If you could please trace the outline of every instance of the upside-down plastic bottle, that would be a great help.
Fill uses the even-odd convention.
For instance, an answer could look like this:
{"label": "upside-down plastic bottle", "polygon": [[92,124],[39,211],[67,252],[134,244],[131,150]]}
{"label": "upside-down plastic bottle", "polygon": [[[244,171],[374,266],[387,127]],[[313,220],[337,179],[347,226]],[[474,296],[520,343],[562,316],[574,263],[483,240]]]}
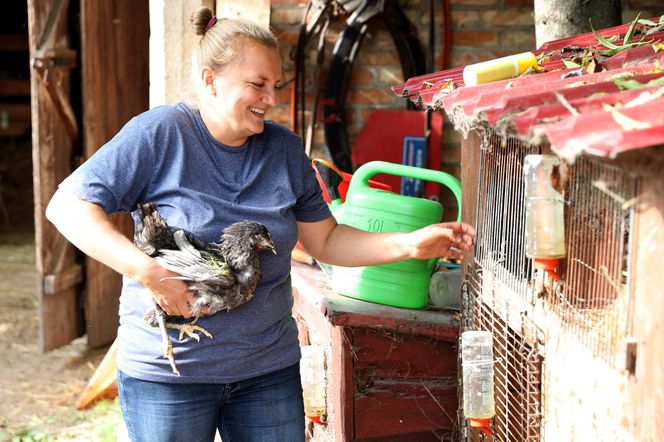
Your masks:
{"label": "upside-down plastic bottle", "polygon": [[493,336],[491,332],[485,331],[467,331],[462,334],[461,341],[462,353],[463,403],[464,416],[468,419],[470,426],[478,428],[487,435],[494,434],[490,429],[491,418],[495,415],[494,388]]}

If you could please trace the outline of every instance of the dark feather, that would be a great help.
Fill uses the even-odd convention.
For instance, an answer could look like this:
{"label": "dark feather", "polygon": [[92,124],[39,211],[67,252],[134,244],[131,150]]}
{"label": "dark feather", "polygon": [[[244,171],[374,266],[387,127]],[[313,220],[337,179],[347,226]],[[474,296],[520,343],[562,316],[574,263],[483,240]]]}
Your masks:
{"label": "dark feather", "polygon": [[[259,255],[262,251],[269,250],[276,254],[275,246],[267,229],[263,224],[247,221],[238,222],[224,229],[218,243],[209,243],[196,239],[191,233],[169,226],[159,213],[156,204],[146,203],[138,206],[139,223],[135,242],[138,247],[147,254],[155,257],[162,266],[180,276],[175,278],[188,282],[189,290],[197,297],[191,309],[195,321],[203,315],[202,310],[207,307],[207,315],[211,315],[223,310],[230,310],[250,300],[253,295],[260,276],[260,262]],[[172,325],[182,323],[183,318],[168,315],[156,304],[145,316],[145,322],[154,327],[160,327],[160,319],[164,322],[168,328],[180,328]],[[170,360],[176,373],[174,360]]]}

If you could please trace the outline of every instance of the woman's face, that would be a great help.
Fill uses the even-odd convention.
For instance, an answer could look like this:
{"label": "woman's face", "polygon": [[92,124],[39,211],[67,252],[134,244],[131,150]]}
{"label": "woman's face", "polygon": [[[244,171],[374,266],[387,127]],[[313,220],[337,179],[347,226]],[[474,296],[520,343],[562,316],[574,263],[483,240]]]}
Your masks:
{"label": "woman's face", "polygon": [[214,137],[226,145],[235,146],[243,144],[249,136],[260,133],[264,130],[264,123],[265,113],[276,104],[276,85],[281,76],[281,60],[277,50],[254,42],[247,42],[241,45],[240,57],[239,61],[226,67],[212,76],[211,86],[214,93],[209,102],[210,109],[206,109],[206,113],[211,117],[205,121],[208,128]]}

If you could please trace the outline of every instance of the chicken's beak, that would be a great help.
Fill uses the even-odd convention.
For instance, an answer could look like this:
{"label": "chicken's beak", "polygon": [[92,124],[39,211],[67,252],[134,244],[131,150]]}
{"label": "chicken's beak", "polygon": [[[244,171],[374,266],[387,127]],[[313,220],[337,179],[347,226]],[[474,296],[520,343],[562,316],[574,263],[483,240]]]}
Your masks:
{"label": "chicken's beak", "polygon": [[270,238],[268,238],[263,241],[260,244],[261,249],[266,250],[270,250],[275,256],[277,253],[276,246]]}

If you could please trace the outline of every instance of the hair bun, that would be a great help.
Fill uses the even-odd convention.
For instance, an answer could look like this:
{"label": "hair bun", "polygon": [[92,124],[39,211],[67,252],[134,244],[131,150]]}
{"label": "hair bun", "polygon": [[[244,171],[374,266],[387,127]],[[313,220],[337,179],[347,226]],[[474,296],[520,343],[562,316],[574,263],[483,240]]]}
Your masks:
{"label": "hair bun", "polygon": [[198,35],[205,35],[208,29],[216,23],[216,18],[210,8],[204,6],[197,9],[191,16],[190,20],[195,34]]}

